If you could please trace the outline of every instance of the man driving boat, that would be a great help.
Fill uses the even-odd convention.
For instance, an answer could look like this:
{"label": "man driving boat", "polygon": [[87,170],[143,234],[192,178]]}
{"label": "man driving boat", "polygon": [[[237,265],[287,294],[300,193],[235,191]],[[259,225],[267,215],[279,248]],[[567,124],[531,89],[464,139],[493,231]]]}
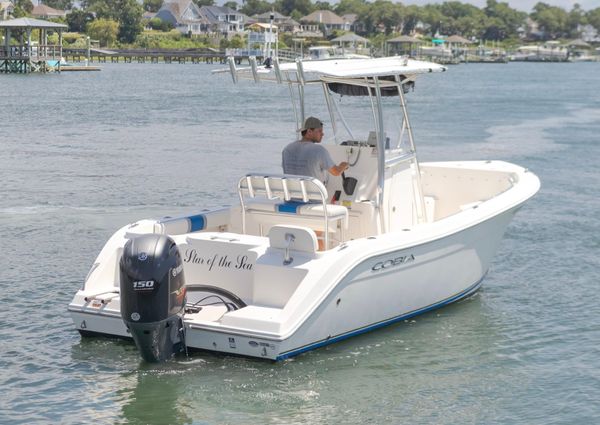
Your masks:
{"label": "man driving boat", "polygon": [[311,116],[306,119],[301,130],[302,139],[291,143],[285,147],[282,153],[282,167],[285,174],[289,174],[310,176],[320,180],[325,186],[329,178],[329,174],[336,176],[341,175],[349,166],[347,162],[342,162],[336,166],[329,153],[320,143],[323,137],[323,123],[317,118]]}

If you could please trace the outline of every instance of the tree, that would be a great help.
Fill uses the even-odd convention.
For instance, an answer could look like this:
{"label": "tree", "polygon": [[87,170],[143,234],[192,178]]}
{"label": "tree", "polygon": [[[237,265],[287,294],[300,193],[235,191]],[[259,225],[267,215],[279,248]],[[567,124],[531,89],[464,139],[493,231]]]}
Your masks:
{"label": "tree", "polygon": [[87,27],[87,33],[90,37],[90,38],[99,40],[101,46],[105,46],[109,47],[116,42],[119,31],[119,23],[115,21],[107,19],[99,19],[89,23]]}
{"label": "tree", "polygon": [[72,9],[73,5],[73,0],[44,0],[43,3],[44,4],[55,9],[62,10],[68,10]]}
{"label": "tree", "polygon": [[313,4],[315,5],[314,8],[316,10],[333,10],[332,6],[331,5],[328,1],[318,0]]}
{"label": "tree", "polygon": [[258,14],[260,14],[271,11],[273,7],[268,1],[264,0],[246,0],[243,5],[240,11],[246,15],[251,16]]}
{"label": "tree", "polygon": [[79,9],[75,9],[69,13],[66,17],[69,32],[85,32],[88,24],[94,20],[94,16],[92,13],[84,11]]}
{"label": "tree", "polygon": [[366,12],[366,10],[369,6],[365,0],[341,0],[337,5],[334,10],[336,14],[340,16],[351,13],[355,14],[360,15]]}
{"label": "tree", "polygon": [[588,23],[587,21],[585,12],[578,3],[575,3],[572,9],[568,14],[568,21],[567,25],[570,37],[578,37],[579,35],[580,27]]}
{"label": "tree", "polygon": [[546,3],[539,2],[534,6],[534,10],[530,17],[537,22],[541,30],[544,31],[544,35],[546,39],[554,39],[568,35],[568,17],[567,13],[564,9],[546,4]]}
{"label": "tree", "polygon": [[296,12],[295,16],[296,15],[304,16],[310,14],[314,10],[316,10],[310,0],[276,0],[274,4],[275,9],[279,11],[285,16],[294,15],[294,10]]}
{"label": "tree", "polygon": [[586,13],[586,19],[588,23],[589,24],[593,26],[596,30],[600,32],[600,7],[595,9],[591,10]]}
{"label": "tree", "polygon": [[207,6],[212,6],[215,4],[214,0],[193,0],[193,1],[198,7]]}
{"label": "tree", "polygon": [[143,10],[147,12],[157,13],[156,12],[162,7],[163,1],[164,0],[144,0],[143,3]]}
{"label": "tree", "polygon": [[509,7],[508,3],[500,3],[495,0],[487,0],[486,6],[483,10],[485,14],[488,18],[484,32],[484,38],[491,40],[501,40],[517,36],[519,29],[525,26],[527,17],[527,13],[518,11]]}
{"label": "tree", "polygon": [[238,3],[234,0],[230,0],[226,2],[222,5],[236,11],[237,11],[238,5]]}
{"label": "tree", "polygon": [[13,16],[16,18],[27,16],[32,12],[34,6],[31,0],[15,0],[13,3],[15,8],[14,11]]}
{"label": "tree", "polygon": [[112,20],[118,22],[118,39],[123,42],[130,43],[134,41],[137,36],[141,33],[143,29],[142,21],[143,7],[135,0],[83,0],[82,5],[91,12],[95,13],[98,18]]}

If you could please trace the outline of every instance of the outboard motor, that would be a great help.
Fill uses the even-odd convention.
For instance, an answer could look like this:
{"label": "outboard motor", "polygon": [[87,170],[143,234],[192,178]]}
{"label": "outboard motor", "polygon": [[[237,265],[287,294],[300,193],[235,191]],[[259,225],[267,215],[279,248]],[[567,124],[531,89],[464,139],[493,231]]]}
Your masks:
{"label": "outboard motor", "polygon": [[182,260],[175,242],[165,235],[148,234],[131,239],[125,244],[120,263],[120,283],[121,315],[135,342],[144,360],[151,362],[159,362],[169,359],[173,354],[182,350],[184,345],[182,318],[186,301],[186,291]]}

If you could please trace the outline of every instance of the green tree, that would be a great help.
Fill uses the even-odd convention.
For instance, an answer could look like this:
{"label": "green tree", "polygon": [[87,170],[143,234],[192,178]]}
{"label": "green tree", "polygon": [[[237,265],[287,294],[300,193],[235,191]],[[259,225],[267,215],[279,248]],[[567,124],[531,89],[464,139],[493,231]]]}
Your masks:
{"label": "green tree", "polygon": [[143,7],[135,0],[83,0],[82,5],[90,11],[95,13],[98,18],[116,21],[119,25],[118,39],[122,42],[131,43],[136,39],[137,35],[141,33],[143,29],[142,21]]}
{"label": "green tree", "polygon": [[143,10],[147,12],[157,13],[156,12],[162,7],[163,1],[164,0],[144,0],[143,3]]}
{"label": "green tree", "polygon": [[600,7],[595,9],[591,10],[586,13],[586,19],[588,23],[589,24],[593,26],[596,30],[600,32]]}
{"label": "green tree", "polygon": [[568,21],[567,25],[569,33],[569,36],[574,38],[579,36],[579,28],[587,23],[586,13],[585,12],[578,3],[575,3],[572,9],[568,14]]}
{"label": "green tree", "polygon": [[84,11],[79,9],[75,9],[69,13],[66,17],[69,32],[85,32],[88,24],[94,20],[94,16],[92,13]]}
{"label": "green tree", "polygon": [[108,47],[114,44],[117,39],[119,31],[119,23],[115,21],[107,19],[99,19],[89,23],[87,27],[87,33],[90,37],[90,38],[99,40],[101,46],[105,46]]}
{"label": "green tree", "polygon": [[314,9],[317,10],[333,10],[333,9],[330,3],[326,1],[318,0],[314,2]]}
{"label": "green tree", "polygon": [[249,16],[254,16],[252,15],[260,14],[271,11],[273,7],[268,1],[264,0],[246,0],[240,10],[243,13]]}
{"label": "green tree", "polygon": [[495,0],[487,0],[486,6],[483,10],[485,14],[488,18],[484,32],[484,38],[490,40],[502,40],[509,38],[516,37],[519,29],[525,26],[527,17],[526,13],[518,11],[509,7],[508,3],[500,3]]}
{"label": "green tree", "polygon": [[555,39],[560,37],[567,36],[569,32],[568,27],[568,14],[564,9],[546,4],[547,3],[539,2],[533,8],[534,12],[530,15],[533,20],[537,22],[540,28],[544,33],[545,39]]}
{"label": "green tree", "polygon": [[310,0],[276,0],[274,4],[275,10],[277,10],[284,15],[289,16],[291,15],[294,16],[294,11],[296,16],[298,15],[303,16],[310,14],[312,11],[316,10]]}
{"label": "green tree", "polygon": [[385,34],[388,35],[397,30],[402,25],[402,18],[403,6],[400,4],[395,4],[388,0],[375,0],[375,2],[365,9],[359,15],[358,19],[365,24],[368,33],[372,33],[380,26],[384,27]]}
{"label": "green tree", "polygon": [[364,0],[340,0],[340,2],[335,6],[334,11],[336,14],[341,15],[353,13],[358,15],[365,14],[366,10],[370,5]]}
{"label": "green tree", "polygon": [[15,8],[14,11],[13,16],[16,18],[27,16],[32,12],[34,6],[31,0],[15,0],[13,3]]}
{"label": "green tree", "polygon": [[60,10],[68,10],[72,9],[73,5],[73,0],[44,0],[43,3],[44,4],[50,7]]}
{"label": "green tree", "polygon": [[238,7],[238,3],[234,0],[229,0],[223,4],[223,6],[228,7],[233,10],[236,10],[237,12]]}
{"label": "green tree", "polygon": [[207,6],[212,6],[216,3],[215,2],[214,0],[193,0],[193,1],[198,7]]}

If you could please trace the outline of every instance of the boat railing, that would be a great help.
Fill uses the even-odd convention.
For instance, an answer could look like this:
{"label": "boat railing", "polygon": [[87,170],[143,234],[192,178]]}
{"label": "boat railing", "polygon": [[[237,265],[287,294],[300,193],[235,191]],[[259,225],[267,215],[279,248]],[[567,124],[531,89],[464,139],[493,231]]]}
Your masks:
{"label": "boat railing", "polygon": [[[328,195],[325,186],[318,180],[309,176],[286,175],[268,175],[251,173],[240,179],[238,186],[238,192],[240,200],[242,213],[242,231],[246,234],[246,214],[252,210],[253,204],[247,202],[246,198],[254,200],[258,198],[265,198],[269,203],[269,210],[256,210],[263,214],[285,215],[289,218],[292,214],[305,219],[322,219],[324,234],[324,246],[329,248],[329,228],[330,224],[343,220],[342,230],[347,223],[348,215],[347,210],[344,206],[327,204]],[[279,200],[283,202],[278,204],[274,203]]]}

